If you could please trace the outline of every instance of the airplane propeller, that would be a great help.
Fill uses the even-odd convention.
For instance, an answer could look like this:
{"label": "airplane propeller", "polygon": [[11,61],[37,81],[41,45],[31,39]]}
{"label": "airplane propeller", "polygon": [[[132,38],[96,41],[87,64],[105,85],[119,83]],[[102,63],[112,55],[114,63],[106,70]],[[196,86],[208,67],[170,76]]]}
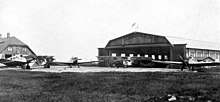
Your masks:
{"label": "airplane propeller", "polygon": [[190,66],[188,62],[189,61],[184,60],[182,56],[180,54],[179,56],[183,64],[181,69],[182,71],[184,67],[190,68]]}

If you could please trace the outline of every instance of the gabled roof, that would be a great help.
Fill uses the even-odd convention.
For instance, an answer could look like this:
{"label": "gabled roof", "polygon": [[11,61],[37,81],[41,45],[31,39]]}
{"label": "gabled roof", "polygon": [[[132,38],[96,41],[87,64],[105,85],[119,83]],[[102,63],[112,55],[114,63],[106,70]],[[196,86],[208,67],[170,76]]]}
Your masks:
{"label": "gabled roof", "polygon": [[186,44],[186,48],[192,48],[203,49],[216,50],[220,50],[220,44],[216,43],[203,41],[197,40],[188,39],[175,37],[165,36],[170,43],[174,45],[177,44]]}
{"label": "gabled roof", "polygon": [[118,48],[123,47],[139,47],[143,46],[142,47],[147,45],[151,45],[152,47],[152,44],[165,44],[167,46],[171,46],[167,39],[163,36],[151,34],[139,32],[134,32],[127,34],[111,40],[110,39],[105,48],[109,48],[114,47],[112,48],[120,47]]}
{"label": "gabled roof", "polygon": [[0,38],[0,52],[4,51],[4,49],[10,45],[21,46],[26,46],[30,49],[33,54],[36,54],[28,47],[29,46],[25,44],[25,43],[13,36],[12,37]]}
{"label": "gabled roof", "polygon": [[[140,35],[153,36],[158,38],[162,38],[163,40],[163,38],[167,40],[169,44],[174,45],[172,46],[179,44],[186,44],[186,48],[190,48],[203,49],[212,50],[216,50],[220,51],[220,44],[212,42],[203,41],[190,39],[176,37],[166,36],[151,34],[140,32],[134,32],[127,34],[117,38],[110,40],[106,46],[106,48],[112,45],[110,44],[115,41],[118,41],[118,43],[122,43],[124,41],[119,41],[119,40],[130,36],[131,37],[137,35],[135,36]],[[143,43],[138,43],[141,44]],[[145,44],[147,44],[146,42]]]}

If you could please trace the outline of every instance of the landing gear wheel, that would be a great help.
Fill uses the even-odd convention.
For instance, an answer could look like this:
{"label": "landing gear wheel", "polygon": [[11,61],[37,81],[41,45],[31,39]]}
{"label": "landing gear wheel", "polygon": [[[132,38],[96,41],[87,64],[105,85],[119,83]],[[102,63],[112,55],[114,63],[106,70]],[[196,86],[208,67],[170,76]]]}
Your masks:
{"label": "landing gear wheel", "polygon": [[27,64],[26,69],[30,69],[30,66],[28,65]]}
{"label": "landing gear wheel", "polygon": [[45,63],[44,68],[50,68],[50,65],[46,64]]}

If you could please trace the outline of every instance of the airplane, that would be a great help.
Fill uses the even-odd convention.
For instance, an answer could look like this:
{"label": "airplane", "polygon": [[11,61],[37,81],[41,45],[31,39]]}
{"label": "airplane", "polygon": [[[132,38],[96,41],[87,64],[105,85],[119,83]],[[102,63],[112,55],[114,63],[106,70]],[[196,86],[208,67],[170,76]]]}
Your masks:
{"label": "airplane", "polygon": [[71,67],[76,65],[76,66],[80,67],[80,64],[92,63],[101,62],[99,61],[82,62],[78,62],[78,60],[82,60],[77,58],[78,57],[73,57],[71,58],[71,62],[52,62],[56,59],[52,58],[55,56],[36,56],[26,55],[28,56],[17,54],[19,55],[15,55],[6,59],[0,59],[0,63],[6,66],[1,66],[3,67],[15,67],[20,66],[22,68],[26,69],[30,69],[30,65],[28,64],[32,64],[35,63],[40,66],[41,65],[43,65],[45,69],[46,68],[50,68],[51,65],[60,66],[60,65],[62,66],[66,65]]}
{"label": "airplane", "polygon": [[128,67],[124,65],[126,64],[122,62],[126,62],[124,61],[128,58],[124,57],[119,57],[105,56],[97,56],[99,60],[105,60],[109,62],[110,62],[110,67],[114,68],[117,67],[115,68],[124,67]]}
{"label": "airplane", "polygon": [[32,56],[17,55],[14,55],[14,56],[4,59],[0,59],[0,63],[6,66],[7,67],[13,67],[20,66],[21,68],[30,69],[29,63],[30,64],[31,63],[35,63],[32,61],[36,59]]}
{"label": "airplane", "polygon": [[35,62],[39,67],[43,61],[48,58],[52,57],[54,56],[37,56],[27,55],[23,55],[17,54],[19,55],[15,55],[11,57],[4,59],[0,59],[0,63],[4,65],[5,66],[0,66],[3,67],[16,67],[18,66],[24,69],[30,69],[30,64],[34,64]]}
{"label": "airplane", "polygon": [[180,56],[179,56],[181,60],[181,62],[175,61],[165,61],[155,60],[150,57],[122,57],[116,56],[118,57],[108,56],[98,56],[100,60],[101,59],[108,60],[110,62],[110,66],[114,68],[115,67],[125,67],[124,63],[122,62],[125,61],[130,61],[131,64],[127,66],[138,67],[166,67],[168,65],[181,65],[181,70],[182,70],[186,67],[187,67],[191,70],[192,70],[193,72],[195,67],[212,66],[216,66],[220,65],[220,62],[198,62],[195,58],[191,57],[188,58],[190,59],[185,60]]}
{"label": "airplane", "polygon": [[98,63],[103,61],[96,61],[82,62],[78,62],[78,60],[82,60],[77,58],[79,57],[72,57],[70,61],[71,62],[57,62],[53,61],[56,60],[52,57],[54,56],[49,56],[48,58],[48,55],[45,59],[45,61],[43,61],[47,64],[44,64],[44,68],[50,68],[50,66],[70,66],[68,67],[72,68],[72,66],[78,66],[79,69],[81,64],[94,63],[98,62]]}
{"label": "airplane", "polygon": [[115,68],[123,67],[127,68],[128,67],[141,67],[146,66],[144,67],[149,67],[153,66],[152,63],[148,63],[153,59],[149,57],[126,57],[116,56],[118,57],[110,56],[99,56],[97,57],[101,60],[105,60],[109,61],[110,65],[110,67],[114,67],[112,68],[117,67]]}
{"label": "airplane", "polygon": [[182,67],[181,68],[181,72],[185,67],[190,68],[188,69],[194,71],[195,69],[195,67],[199,67],[210,66],[216,66],[220,65],[220,62],[198,62],[195,58],[190,56],[187,60],[184,60],[182,56],[179,56],[182,62],[174,61],[166,61],[152,60],[152,62],[157,63],[165,64],[170,65],[181,65]]}

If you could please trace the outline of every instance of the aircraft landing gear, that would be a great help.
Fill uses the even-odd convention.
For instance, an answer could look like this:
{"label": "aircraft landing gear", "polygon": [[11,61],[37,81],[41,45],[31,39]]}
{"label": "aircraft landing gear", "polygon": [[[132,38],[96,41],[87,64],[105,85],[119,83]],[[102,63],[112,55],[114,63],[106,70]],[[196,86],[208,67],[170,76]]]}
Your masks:
{"label": "aircraft landing gear", "polygon": [[45,64],[44,67],[45,68],[50,68],[50,65],[49,64]]}
{"label": "aircraft landing gear", "polygon": [[27,63],[26,68],[26,69],[30,69],[30,67]]}

